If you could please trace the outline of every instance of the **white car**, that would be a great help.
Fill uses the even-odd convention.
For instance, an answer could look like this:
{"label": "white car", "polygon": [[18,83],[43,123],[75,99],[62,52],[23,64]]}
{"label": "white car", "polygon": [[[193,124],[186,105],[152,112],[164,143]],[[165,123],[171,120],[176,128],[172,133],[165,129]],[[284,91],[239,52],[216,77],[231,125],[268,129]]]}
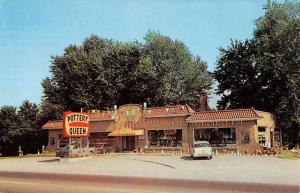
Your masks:
{"label": "white car", "polygon": [[191,153],[192,158],[201,157],[209,157],[207,158],[212,159],[213,155],[212,147],[210,147],[210,145],[208,141],[198,141],[194,143],[193,147],[192,154]]}
{"label": "white car", "polygon": [[68,145],[64,147],[64,148],[57,151],[56,152],[56,156],[59,157],[69,157],[69,154],[74,155],[79,155],[83,154],[85,155],[94,154],[95,152],[95,148],[91,147],[87,148],[88,147],[83,147],[80,149],[79,145],[72,145],[70,146]]}

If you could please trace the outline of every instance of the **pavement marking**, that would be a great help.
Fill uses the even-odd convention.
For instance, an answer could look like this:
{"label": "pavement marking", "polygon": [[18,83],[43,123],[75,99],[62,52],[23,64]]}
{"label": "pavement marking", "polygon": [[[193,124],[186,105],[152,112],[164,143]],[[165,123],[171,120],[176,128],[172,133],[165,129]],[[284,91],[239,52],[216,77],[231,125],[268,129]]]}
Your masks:
{"label": "pavement marking", "polygon": [[20,182],[9,180],[0,180],[0,183],[7,184],[12,184],[27,185],[37,185],[35,183],[25,182]]}
{"label": "pavement marking", "polygon": [[[112,187],[114,188],[106,187],[102,187],[102,185],[98,187],[90,186],[64,185],[58,184],[53,182],[45,183],[34,183],[21,181],[5,180],[0,180],[0,184],[6,184],[21,185],[25,185],[39,187],[43,186],[50,187],[56,186],[60,188],[73,189],[89,190],[90,191],[91,189],[95,189],[103,191],[114,192],[127,193],[154,193],[153,191],[146,191],[142,189],[138,189],[134,188],[135,189],[118,188]],[[155,191],[155,193],[168,193],[168,192]]]}
{"label": "pavement marking", "polygon": [[129,160],[133,160],[137,161],[146,162],[150,163],[164,166],[174,169],[177,169],[175,167],[170,165],[158,162],[147,160],[142,159],[128,158],[124,158],[122,159]]}

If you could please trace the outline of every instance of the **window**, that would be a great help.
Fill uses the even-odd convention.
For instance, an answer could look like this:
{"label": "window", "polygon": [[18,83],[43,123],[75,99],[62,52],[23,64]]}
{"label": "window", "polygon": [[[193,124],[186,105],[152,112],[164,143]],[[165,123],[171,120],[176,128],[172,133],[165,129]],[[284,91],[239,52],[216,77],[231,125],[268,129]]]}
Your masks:
{"label": "window", "polygon": [[194,144],[194,147],[208,147],[211,145],[208,143],[198,143]]}
{"label": "window", "polygon": [[55,145],[55,138],[54,137],[50,137],[50,145]]}
{"label": "window", "polygon": [[250,141],[249,132],[242,132],[242,135],[243,143],[249,143]]}
{"label": "window", "polygon": [[260,145],[262,146],[266,146],[266,139],[265,135],[258,135],[258,140]]}
{"label": "window", "polygon": [[63,140],[63,138],[62,134],[59,134],[59,139],[62,140]]}
{"label": "window", "polygon": [[151,147],[181,147],[182,139],[182,130],[180,129],[176,129],[178,130],[149,130],[148,133],[148,146]]}
{"label": "window", "polygon": [[194,141],[207,141],[213,146],[229,146],[236,143],[236,129],[234,128],[206,128],[204,129],[194,129]]}
{"label": "window", "polygon": [[258,127],[258,132],[265,132],[266,130],[266,128],[264,127]]}

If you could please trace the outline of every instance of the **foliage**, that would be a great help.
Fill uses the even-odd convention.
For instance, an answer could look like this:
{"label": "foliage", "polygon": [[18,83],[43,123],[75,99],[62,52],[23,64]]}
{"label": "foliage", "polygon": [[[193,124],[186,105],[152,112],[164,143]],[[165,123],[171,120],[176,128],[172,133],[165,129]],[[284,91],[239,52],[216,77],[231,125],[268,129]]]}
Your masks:
{"label": "foliage", "polygon": [[43,80],[44,95],[42,109],[48,109],[49,105],[58,111],[67,110],[79,111],[80,108],[89,109],[100,109],[112,107],[114,104],[119,105],[130,103],[138,103],[147,102],[151,105],[188,104],[195,106],[199,94],[204,89],[209,89],[211,84],[211,79],[208,73],[206,64],[198,57],[194,58],[190,52],[184,44],[177,40],[172,40],[168,37],[154,32],[150,32],[146,35],[144,43],[134,42],[126,42],[126,43],[100,38],[94,35],[88,38],[79,46],[75,45],[71,45],[66,48],[62,56],[52,56],[51,74],[52,76]]}
{"label": "foliage", "polygon": [[231,46],[226,49],[221,48],[216,70],[214,72],[214,77],[219,83],[218,93],[223,95],[219,105],[220,108],[236,108],[253,107],[258,109],[272,112],[276,114],[278,119],[278,126],[283,129],[285,141],[290,144],[299,144],[300,112],[300,35],[299,31],[300,27],[300,2],[286,2],[282,4],[276,3],[269,1],[265,8],[265,15],[257,20],[253,38],[244,42],[240,41],[232,41]]}
{"label": "foliage", "polygon": [[4,155],[16,155],[19,147],[20,145],[25,153],[37,153],[37,149],[41,148],[41,146],[46,144],[45,137],[45,133],[41,130],[41,126],[39,123],[39,110],[37,105],[26,100],[21,104],[18,111],[16,107],[9,106],[5,106],[1,107],[0,112],[0,152]]}

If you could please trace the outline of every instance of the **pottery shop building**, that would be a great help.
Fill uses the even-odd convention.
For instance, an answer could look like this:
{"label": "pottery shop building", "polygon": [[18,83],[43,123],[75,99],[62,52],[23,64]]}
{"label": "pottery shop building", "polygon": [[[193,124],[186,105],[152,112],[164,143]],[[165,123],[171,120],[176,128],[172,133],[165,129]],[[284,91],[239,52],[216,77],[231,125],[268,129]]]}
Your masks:
{"label": "pottery shop building", "polygon": [[[119,107],[112,111],[105,111],[93,110],[89,111],[90,119],[90,135],[88,139],[84,139],[84,142],[89,144],[89,146],[96,147],[99,152],[136,152],[153,153],[176,154],[189,154],[195,141],[209,141],[215,151],[224,152],[247,152],[252,153],[257,150],[279,146],[279,134],[275,130],[275,125],[273,115],[267,112],[258,111],[254,109],[242,109],[211,111],[205,111],[195,112],[192,108],[187,105],[181,105],[161,107],[154,107],[148,108],[141,105],[133,104],[127,104]],[[62,134],[63,120],[50,121],[43,125],[43,129],[47,129],[49,134],[49,141],[46,150],[51,151],[55,151],[58,147],[62,147],[68,143],[68,139],[64,139]]]}

